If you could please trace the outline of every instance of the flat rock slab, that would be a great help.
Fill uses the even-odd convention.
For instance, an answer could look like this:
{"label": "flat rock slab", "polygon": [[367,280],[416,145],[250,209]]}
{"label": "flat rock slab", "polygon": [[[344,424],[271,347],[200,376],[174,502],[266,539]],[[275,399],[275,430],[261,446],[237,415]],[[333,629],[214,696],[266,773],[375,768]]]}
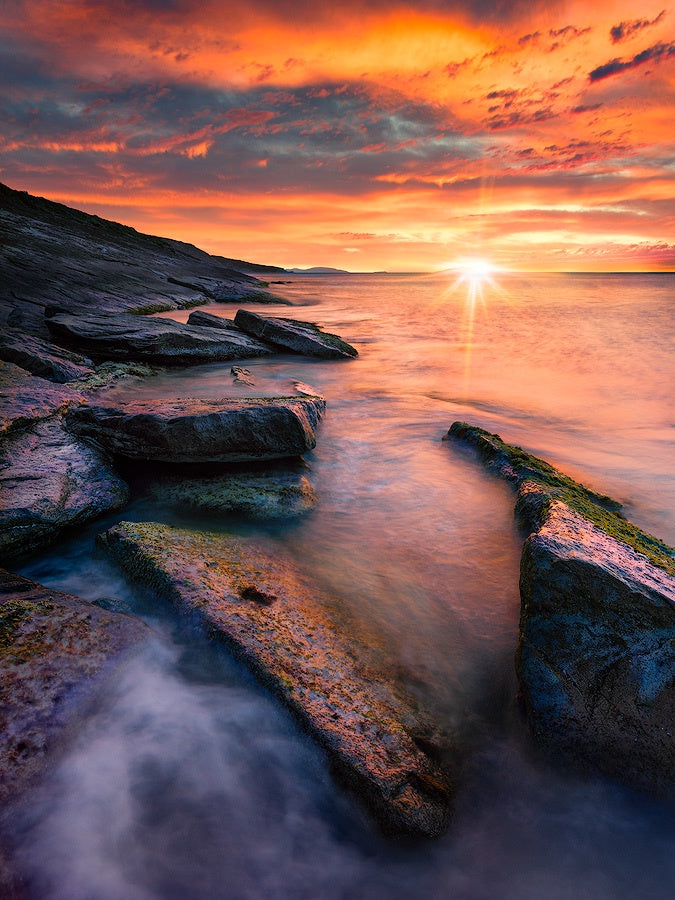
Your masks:
{"label": "flat rock slab", "polygon": [[532,531],[524,545],[520,574],[521,608],[520,637],[516,660],[522,703],[535,741],[553,758],[598,771],[659,796],[675,797],[675,550],[622,518],[618,502],[586,488],[526,451],[503,442],[500,437],[465,423],[454,423],[447,438],[472,446],[491,470],[510,481],[518,489],[517,516]]}
{"label": "flat rock slab", "polygon": [[326,749],[338,773],[351,785],[389,831],[429,836],[440,834],[448,823],[451,791],[445,774],[418,746],[410,735],[417,723],[414,709],[398,694],[394,683],[368,663],[329,615],[327,601],[299,575],[292,563],[284,558],[276,546],[221,535],[175,529],[157,524],[120,523],[100,537],[101,543],[132,577],[152,586],[192,620],[231,646],[296,715],[310,734]]}
{"label": "flat rock slab", "polygon": [[0,658],[3,666],[0,684],[0,801],[7,803],[37,778],[86,712],[96,692],[133,649],[149,638],[150,630],[139,620],[94,606],[79,598],[50,589],[0,568]]}
{"label": "flat rock slab", "polygon": [[273,469],[269,471],[236,472],[197,478],[174,475],[163,480],[152,482],[148,490],[153,497],[168,506],[181,511],[190,511],[215,515],[224,514],[233,514],[253,519],[274,519],[298,516],[309,512],[317,502],[317,496],[307,477],[299,472]]}
{"label": "flat rock slab", "polygon": [[14,363],[33,374],[54,382],[63,383],[84,378],[93,374],[92,363],[88,358],[66,350],[32,335],[6,329],[0,336],[0,359]]}
{"label": "flat rock slab", "polygon": [[159,460],[171,462],[237,462],[298,456],[316,446],[316,427],[325,410],[324,398],[286,397],[243,400],[230,399],[214,400],[189,399],[158,403],[151,401],[138,401],[121,408],[89,405],[73,411],[66,418],[68,428],[78,435],[94,439],[112,454],[134,459]]}
{"label": "flat rock slab", "polygon": [[56,312],[45,320],[54,339],[89,355],[98,360],[133,360],[168,365],[185,365],[208,361],[223,361],[269,355],[271,351],[268,346],[240,332],[211,328],[195,327],[164,318],[155,318],[124,313],[106,314]]}
{"label": "flat rock slab", "polygon": [[32,430],[9,435],[0,445],[0,556],[5,562],[22,559],[52,543],[66,528],[83,524],[110,510],[123,506],[128,498],[127,486],[115,473],[107,457],[98,450],[80,441],[65,429],[60,418],[39,422]]}
{"label": "flat rock slab", "polygon": [[30,373],[11,362],[0,362],[0,437],[12,431],[29,427],[39,421],[63,412],[72,405],[83,402],[83,394],[66,386],[58,385]]}
{"label": "flat rock slab", "polygon": [[240,309],[235,314],[234,324],[243,331],[261,340],[289,351],[315,357],[330,359],[346,359],[358,356],[357,350],[336,335],[322,331],[317,325],[293,319],[261,316],[255,313]]}

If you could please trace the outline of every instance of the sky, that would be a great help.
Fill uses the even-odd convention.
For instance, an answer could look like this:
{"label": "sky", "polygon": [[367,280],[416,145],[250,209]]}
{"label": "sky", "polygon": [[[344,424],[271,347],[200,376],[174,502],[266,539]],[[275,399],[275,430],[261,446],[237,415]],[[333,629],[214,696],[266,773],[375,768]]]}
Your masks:
{"label": "sky", "polygon": [[675,270],[675,8],[649,0],[547,0],[408,0],[199,0],[0,0],[0,182],[154,233],[188,241],[216,254],[286,267],[322,265],[360,271],[435,271],[470,258],[520,270]]}

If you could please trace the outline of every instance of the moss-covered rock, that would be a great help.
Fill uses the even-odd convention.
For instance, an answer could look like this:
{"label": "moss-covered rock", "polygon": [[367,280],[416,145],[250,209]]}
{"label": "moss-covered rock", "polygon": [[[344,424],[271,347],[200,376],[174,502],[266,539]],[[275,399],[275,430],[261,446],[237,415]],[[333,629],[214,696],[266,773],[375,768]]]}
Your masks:
{"label": "moss-covered rock", "polygon": [[430,836],[440,833],[448,822],[452,789],[446,772],[420,749],[411,734],[425,731],[413,706],[402,696],[393,680],[375,667],[366,649],[347,638],[329,611],[330,603],[273,544],[175,528],[152,523],[122,523],[102,535],[100,542],[132,577],[151,587],[175,604],[186,616],[234,649],[295,714],[311,735],[326,749],[339,775],[357,792],[389,831]]}
{"label": "moss-covered rock", "polygon": [[526,451],[505,443],[500,437],[465,423],[454,423],[446,437],[473,447],[490,470],[511,482],[518,490],[517,510],[520,520],[531,529],[521,560],[521,622],[516,662],[522,702],[535,742],[554,758],[605,773],[651,793],[675,797],[675,586],[673,549],[623,519],[618,502],[584,487]]}

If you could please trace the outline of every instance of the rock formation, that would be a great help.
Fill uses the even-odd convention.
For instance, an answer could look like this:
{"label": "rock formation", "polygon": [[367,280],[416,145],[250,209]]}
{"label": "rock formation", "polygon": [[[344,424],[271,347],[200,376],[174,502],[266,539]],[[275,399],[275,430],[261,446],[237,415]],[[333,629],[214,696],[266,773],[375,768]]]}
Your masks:
{"label": "rock formation", "polygon": [[477,427],[455,422],[446,437],[473,447],[490,470],[511,482],[518,490],[516,509],[519,519],[531,532],[525,543],[521,563],[521,616],[517,666],[523,707],[536,743],[554,758],[599,771],[647,791],[674,797],[675,789],[675,551],[625,520],[620,514],[620,504],[573,481],[543,461]]}
{"label": "rock formation", "polygon": [[31,374],[13,363],[0,362],[0,437],[11,431],[29,427],[41,420],[63,412],[71,406],[83,402],[83,394],[65,385],[56,385],[40,377]]}
{"label": "rock formation", "polygon": [[2,662],[2,678],[0,682],[0,801],[5,805],[37,777],[68,736],[70,730],[87,711],[96,690],[132,650],[150,637],[149,629],[141,622],[128,616],[102,609],[79,598],[46,588],[27,579],[0,569],[0,658]]}
{"label": "rock formation", "polygon": [[134,360],[167,365],[185,365],[208,361],[224,361],[268,355],[272,352],[268,346],[241,332],[214,328],[194,327],[166,318],[156,318],[120,313],[114,314],[56,312],[47,316],[46,322],[54,340],[87,353],[97,360]]}
{"label": "rock formation", "polygon": [[315,357],[330,359],[355,358],[359,352],[336,335],[322,331],[317,325],[292,319],[263,317],[250,311],[239,309],[234,318],[235,325],[243,331],[266,342],[289,351]]}
{"label": "rock formation", "polygon": [[67,414],[66,421],[69,429],[78,435],[95,440],[113,454],[133,459],[160,460],[171,462],[237,462],[298,456],[316,446],[316,426],[325,410],[325,399],[318,397],[283,397],[279,398],[204,400],[189,399],[164,402],[140,401],[127,404],[122,408],[89,404]]}
{"label": "rock formation", "polygon": [[134,578],[148,585],[174,603],[184,615],[233,648],[296,715],[307,730],[326,750],[338,774],[366,801],[388,831],[430,836],[440,833],[448,823],[451,791],[446,774],[419,747],[411,735],[421,725],[413,707],[399,694],[394,683],[370,662],[367,651],[345,637],[329,612],[329,602],[310,584],[303,579],[278,547],[217,534],[180,530],[153,523],[120,523],[99,538],[102,544]]}

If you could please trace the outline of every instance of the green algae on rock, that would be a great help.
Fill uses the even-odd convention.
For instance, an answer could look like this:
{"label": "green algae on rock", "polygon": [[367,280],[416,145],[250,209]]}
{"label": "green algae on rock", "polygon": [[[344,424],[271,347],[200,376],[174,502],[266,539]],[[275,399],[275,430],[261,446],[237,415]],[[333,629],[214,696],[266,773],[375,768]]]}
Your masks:
{"label": "green algae on rock", "polygon": [[143,623],[126,615],[104,610],[79,598],[50,589],[0,568],[0,659],[3,676],[0,683],[0,800],[5,804],[11,801],[37,777],[67,737],[70,730],[86,712],[95,692],[131,651],[149,638],[150,631]]}
{"label": "green algae on rock", "polygon": [[213,514],[233,513],[250,519],[273,519],[303,515],[313,508],[317,501],[316,493],[306,476],[298,471],[272,469],[265,471],[236,471],[202,477],[194,477],[172,474],[163,479],[153,481],[148,490],[155,499],[177,509]]}
{"label": "green algae on rock", "polygon": [[330,613],[328,600],[302,576],[275,544],[168,527],[160,524],[122,522],[99,537],[100,543],[132,577],[154,588],[193,621],[230,646],[284,702],[328,754],[338,775],[366,802],[387,831],[432,837],[444,831],[450,815],[451,789],[448,774],[418,747],[414,735],[424,730],[418,713],[390,678],[373,665],[366,649],[348,639]]}
{"label": "green algae on rock", "polygon": [[645,791],[675,797],[675,591],[674,550],[620,517],[620,504],[573,481],[542,460],[480,428],[455,422],[446,437],[474,447],[487,467],[518,488],[517,512],[521,521],[532,529],[523,549],[520,580],[521,603],[520,635],[516,661],[522,703],[535,742],[555,759],[599,771]]}

